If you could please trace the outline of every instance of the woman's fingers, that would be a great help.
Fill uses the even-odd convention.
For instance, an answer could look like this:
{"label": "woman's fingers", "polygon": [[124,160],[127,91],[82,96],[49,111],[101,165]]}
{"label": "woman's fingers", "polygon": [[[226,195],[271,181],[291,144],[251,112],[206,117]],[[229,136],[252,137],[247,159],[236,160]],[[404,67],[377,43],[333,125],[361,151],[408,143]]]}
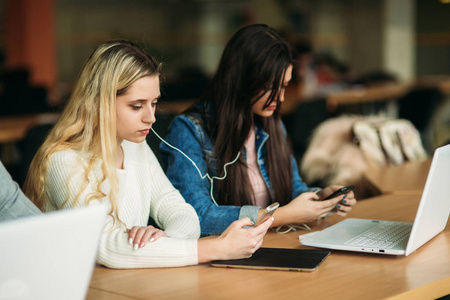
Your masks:
{"label": "woman's fingers", "polygon": [[151,226],[144,227],[134,226],[129,232],[129,244],[133,245],[133,249],[136,250],[143,247],[148,243],[146,242],[153,242],[160,238],[161,237],[167,236],[164,231]]}
{"label": "woman's fingers", "polygon": [[228,250],[224,252],[228,254],[226,258],[227,259],[249,257],[262,245],[264,235],[273,223],[273,218],[269,218],[258,226],[257,227],[243,228],[247,226],[250,227],[254,223],[247,217],[239,220],[235,221],[223,232],[219,238],[224,244],[221,246]]}
{"label": "woman's fingers", "polygon": [[128,241],[131,246],[134,242],[136,235],[136,234],[140,227],[136,226],[135,226],[130,230],[126,230],[128,231],[128,235],[129,239]]}
{"label": "woman's fingers", "polygon": [[238,219],[238,220],[233,222],[231,225],[236,226],[240,228],[244,227],[245,226],[253,226],[253,222],[248,217],[244,217],[246,218]]}
{"label": "woman's fingers", "polygon": [[137,230],[136,235],[134,239],[133,245],[133,249],[136,250],[140,247],[140,246],[143,240],[143,238],[146,232],[146,227],[141,227]]}
{"label": "woman's fingers", "polygon": [[270,217],[258,226],[253,229],[256,229],[257,236],[261,235],[264,236],[272,224],[274,220],[274,217]]}
{"label": "woman's fingers", "polygon": [[147,242],[153,242],[162,237],[167,235],[162,230],[155,228],[148,228],[145,230],[145,234],[143,236],[139,245],[140,248],[144,247]]}

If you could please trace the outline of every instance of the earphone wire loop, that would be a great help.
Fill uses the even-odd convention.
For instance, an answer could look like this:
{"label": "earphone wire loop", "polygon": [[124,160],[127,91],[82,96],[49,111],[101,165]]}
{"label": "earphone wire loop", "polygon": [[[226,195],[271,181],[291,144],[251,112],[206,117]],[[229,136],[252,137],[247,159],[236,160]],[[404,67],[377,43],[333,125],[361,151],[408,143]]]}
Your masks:
{"label": "earphone wire loop", "polygon": [[179,152],[186,158],[191,162],[198,172],[202,180],[206,178],[210,179],[210,193],[211,199],[216,206],[218,206],[218,205],[213,195],[213,181],[214,179],[219,180],[224,180],[227,176],[227,172],[226,167],[233,164],[238,160],[240,156],[240,152],[239,152],[234,160],[225,164],[224,164],[223,168],[224,172],[224,176],[220,177],[215,176],[211,177],[210,177],[209,173],[204,174],[203,176],[200,170],[192,159],[186,155],[183,151],[179,149],[165,141],[162,137],[157,134],[153,128],[151,128],[152,132],[164,143],[169,147]]}

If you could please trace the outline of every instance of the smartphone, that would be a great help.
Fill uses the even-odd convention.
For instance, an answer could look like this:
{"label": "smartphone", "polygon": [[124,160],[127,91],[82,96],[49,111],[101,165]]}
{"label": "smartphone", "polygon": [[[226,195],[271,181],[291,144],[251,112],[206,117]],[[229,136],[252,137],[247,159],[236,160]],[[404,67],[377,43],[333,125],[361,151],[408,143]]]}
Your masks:
{"label": "smartphone", "polygon": [[336,197],[340,195],[349,193],[350,191],[354,189],[354,186],[345,186],[347,187],[343,187],[337,190],[322,200],[328,200],[332,198]]}
{"label": "smartphone", "polygon": [[267,207],[264,211],[262,215],[257,220],[254,225],[254,227],[258,226],[266,220],[272,216],[275,211],[279,206],[279,204],[280,203],[276,202]]}

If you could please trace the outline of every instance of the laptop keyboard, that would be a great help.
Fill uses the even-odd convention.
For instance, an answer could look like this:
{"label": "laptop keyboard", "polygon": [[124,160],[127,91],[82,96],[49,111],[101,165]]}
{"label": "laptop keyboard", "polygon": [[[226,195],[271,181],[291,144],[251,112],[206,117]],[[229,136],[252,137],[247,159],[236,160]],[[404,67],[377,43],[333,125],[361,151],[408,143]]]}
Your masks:
{"label": "laptop keyboard", "polygon": [[346,245],[359,247],[378,248],[389,249],[394,247],[398,244],[409,238],[410,233],[412,228],[412,224],[403,224],[387,222],[383,222],[361,234],[353,238],[345,243]]}

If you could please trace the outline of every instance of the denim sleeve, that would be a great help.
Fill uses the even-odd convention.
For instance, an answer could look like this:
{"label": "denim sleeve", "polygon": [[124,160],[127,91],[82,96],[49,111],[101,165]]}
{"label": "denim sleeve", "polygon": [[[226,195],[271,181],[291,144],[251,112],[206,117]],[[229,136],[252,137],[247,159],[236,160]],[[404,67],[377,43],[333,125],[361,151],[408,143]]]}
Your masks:
{"label": "denim sleeve", "polygon": [[[199,217],[202,235],[212,235],[221,234],[233,221],[238,220],[241,215],[241,207],[235,206],[216,205],[212,200],[210,194],[211,183],[208,178],[200,178],[210,172],[203,149],[201,138],[198,131],[199,127],[194,124],[193,121],[185,116],[177,116],[171,123],[168,134],[165,139],[168,143],[184,152],[197,166],[201,172],[201,176],[192,163],[178,151],[161,142],[160,146],[161,154],[161,162],[167,176],[172,183],[180,192],[186,201],[194,207]],[[244,212],[243,215],[253,214]]]}
{"label": "denim sleeve", "polygon": [[241,219],[245,217],[249,217],[252,222],[255,223],[257,219],[258,215],[258,213],[261,208],[260,206],[246,205],[244,207],[243,205],[240,211],[239,218],[240,219]]}
{"label": "denim sleeve", "polygon": [[19,187],[17,183],[13,181],[11,177],[4,167],[0,161],[0,221],[18,218],[18,217],[22,217],[36,215],[41,213],[39,209],[23,194]]}

